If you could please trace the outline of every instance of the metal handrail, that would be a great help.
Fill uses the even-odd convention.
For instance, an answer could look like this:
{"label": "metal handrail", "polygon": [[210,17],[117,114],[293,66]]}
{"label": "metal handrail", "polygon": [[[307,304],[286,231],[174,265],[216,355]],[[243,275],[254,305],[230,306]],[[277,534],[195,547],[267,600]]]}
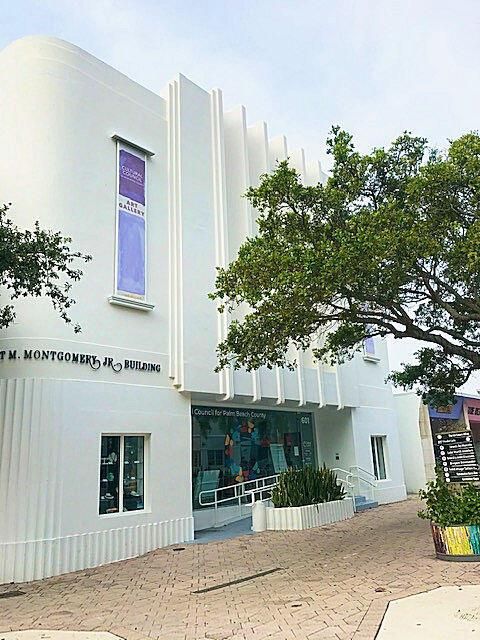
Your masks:
{"label": "metal handrail", "polygon": [[347,479],[350,478],[356,479],[365,483],[375,488],[377,487],[377,486],[376,482],[373,482],[365,478],[363,478],[357,474],[351,473],[347,476]]}
{"label": "metal handrail", "polygon": [[377,480],[375,474],[367,470],[360,466],[356,465],[353,465],[349,467],[350,471],[353,469],[357,469],[357,470],[362,472],[374,479],[375,481]]}
{"label": "metal handrail", "polygon": [[340,472],[346,474],[344,475],[349,475],[350,471],[340,468],[332,468],[331,470],[335,472]]}
{"label": "metal handrail", "polygon": [[[353,465],[351,466],[349,475],[347,479],[351,479],[354,485],[354,495],[358,490],[358,494],[365,492],[373,501],[375,498],[375,491],[377,487],[377,484],[375,476],[361,467]],[[365,477],[361,475],[362,471],[366,475],[370,476],[371,479]],[[361,484],[361,483],[363,483],[363,489]]]}
{"label": "metal handrail", "polygon": [[[279,474],[272,475],[260,478],[213,489],[209,489],[199,492],[198,499],[200,506],[213,506],[215,503],[220,504],[224,502],[232,501],[236,498],[244,496],[244,494],[251,491],[245,487],[251,484],[255,485],[254,489],[272,485],[272,484],[276,484]],[[222,492],[234,489],[234,495],[224,498],[218,498],[218,494]],[[204,495],[214,493],[214,500],[203,502],[202,499]],[[269,480],[273,480],[273,482],[269,482],[265,484]],[[240,488],[240,494],[238,491]]]}
{"label": "metal handrail", "polygon": [[[246,494],[251,496],[251,505],[258,501],[266,501],[270,500],[271,496],[264,498],[262,496],[263,492],[268,491],[271,495],[272,490],[276,487],[278,483],[277,482],[273,483],[273,484],[258,488],[245,491]],[[255,496],[256,494],[260,494],[260,499],[256,501]]]}
{"label": "metal handrail", "polygon": [[[340,468],[332,468],[331,470],[336,473],[337,477],[337,478],[340,482],[346,486],[347,495],[352,495],[352,491],[354,488],[354,483],[350,482],[349,478],[352,474],[348,471],[344,469]],[[338,472],[345,474],[345,478],[342,478],[338,476]]]}
{"label": "metal handrail", "polygon": [[[352,465],[348,471],[341,468],[333,468],[332,471],[336,472],[338,477],[339,473],[344,475],[344,478],[340,477],[338,478],[345,486],[347,495],[353,498],[355,497],[357,491],[360,492],[361,488],[360,484],[363,483],[369,487],[367,489],[373,500],[374,496],[374,492],[377,486],[375,477],[369,472],[361,467]],[[359,472],[363,472],[373,478],[374,482],[362,476]],[[357,472],[353,471],[357,468]]]}
{"label": "metal handrail", "polygon": [[[242,511],[242,500],[250,496],[251,490],[266,489],[276,486],[279,474],[272,475],[260,478],[213,489],[209,489],[199,492],[198,497],[198,502],[200,506],[207,506],[214,509],[214,526],[218,525],[218,506],[228,502],[237,501],[240,515]],[[223,498],[219,497],[220,493],[233,490],[233,495]],[[213,495],[213,499],[206,500],[206,494]],[[253,485],[250,490],[250,485]],[[249,508],[252,505],[248,504]]]}
{"label": "metal handrail", "polygon": [[[207,489],[198,493],[198,502],[200,506],[210,507],[214,509],[214,527],[218,522],[218,506],[228,502],[237,501],[240,512],[242,505],[242,499],[251,498],[247,506],[251,507],[256,500],[255,495],[260,494],[260,501],[267,501],[269,497],[263,499],[263,493],[267,491],[271,493],[272,489],[277,485],[280,473],[274,475],[225,486],[214,489]],[[332,471],[336,473],[338,481],[345,486],[347,495],[353,498],[355,494],[356,482],[362,482],[368,485],[375,490],[377,486],[375,475],[370,472],[356,465],[352,465],[348,470],[340,468],[332,468]],[[362,472],[371,477],[374,481],[361,476],[358,472]],[[226,497],[220,497],[223,492],[233,492],[233,494]],[[357,474],[352,470],[358,469]],[[343,478],[338,474],[344,474]],[[207,495],[211,497],[208,500]]]}

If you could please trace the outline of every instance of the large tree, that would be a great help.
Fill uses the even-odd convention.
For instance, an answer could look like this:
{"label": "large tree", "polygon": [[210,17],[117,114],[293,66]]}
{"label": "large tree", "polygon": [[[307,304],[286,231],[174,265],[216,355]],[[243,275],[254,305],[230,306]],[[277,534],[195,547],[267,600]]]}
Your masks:
{"label": "large tree", "polygon": [[[356,151],[350,134],[334,127],[326,145],[334,161],[330,176],[324,185],[306,186],[288,161],[281,162],[273,173],[262,176],[259,186],[248,190],[247,197],[258,212],[259,234],[244,243],[235,261],[218,272],[215,297],[222,313],[242,307],[241,320],[232,320],[226,340],[219,345],[219,367],[232,366],[254,369],[262,365],[292,365],[285,357],[290,343],[301,349],[318,344],[317,357],[343,361],[360,348],[367,336],[392,336],[397,339],[410,338],[420,341],[415,361],[392,375],[393,382],[404,387],[420,389],[425,399],[436,403],[450,400],[454,392],[480,365],[480,136],[471,132],[451,142],[445,152],[428,149],[427,140],[404,133],[387,148],[378,148],[365,155]],[[327,339],[323,342],[316,342],[321,334]]]}
{"label": "large tree", "polygon": [[[20,230],[7,215],[10,205],[0,205],[0,286],[2,290],[0,300],[6,298],[6,304],[0,302],[0,329],[8,327],[15,319],[14,301],[19,298],[28,296],[49,298],[53,306],[63,320],[70,325],[69,308],[75,303],[70,294],[72,283],[81,279],[82,271],[74,265],[79,261],[89,261],[92,257],[71,250],[71,239],[58,233],[40,228],[37,221],[32,230]],[[81,327],[77,324],[73,324],[74,331],[79,332]]]}

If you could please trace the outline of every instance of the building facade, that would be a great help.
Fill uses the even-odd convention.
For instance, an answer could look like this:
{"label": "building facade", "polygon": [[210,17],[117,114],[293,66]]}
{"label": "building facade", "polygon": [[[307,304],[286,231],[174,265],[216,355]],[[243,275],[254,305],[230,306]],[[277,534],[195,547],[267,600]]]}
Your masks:
{"label": "building facade", "polygon": [[415,392],[394,393],[394,400],[399,428],[399,435],[402,459],[404,467],[404,475],[406,488],[408,493],[414,494],[425,488],[427,482],[434,480],[435,476],[435,459],[428,407]]}
{"label": "building facade", "polygon": [[269,138],[265,123],[247,125],[244,107],[225,112],[220,91],[205,91],[181,75],[170,83],[163,97],[153,93],[73,45],[52,38],[34,37],[14,42],[0,54],[0,137],[4,151],[0,156],[1,199],[13,203],[9,214],[21,228],[31,228],[35,220],[72,238],[74,249],[93,255],[73,293],[77,303],[70,313],[83,329],[77,336],[58,316],[46,299],[16,300],[17,321],[0,335],[0,582],[30,580],[128,558],[162,546],[193,540],[195,528],[208,526],[208,509],[201,508],[200,492],[273,474],[286,467],[317,463],[347,470],[355,464],[378,477],[376,496],[379,503],[404,499],[405,490],[392,391],[384,382],[388,368],[386,345],[380,340],[370,341],[352,361],[336,368],[316,362],[310,350],[299,354],[297,370],[215,371],[217,343],[226,335],[227,325],[206,295],[214,289],[215,267],[227,265],[247,236],[256,233],[255,213],[241,194],[287,155],[308,184],[324,179],[318,162],[307,162],[303,151],[288,150],[285,137]]}

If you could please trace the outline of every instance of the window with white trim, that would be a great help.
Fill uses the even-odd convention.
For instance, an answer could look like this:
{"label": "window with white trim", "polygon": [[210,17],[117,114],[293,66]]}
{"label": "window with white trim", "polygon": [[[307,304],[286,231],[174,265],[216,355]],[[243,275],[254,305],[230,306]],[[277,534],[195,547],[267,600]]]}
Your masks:
{"label": "window with white trim", "polygon": [[375,349],[375,345],[374,338],[370,336],[365,338],[363,343],[364,351],[364,355],[368,356],[372,356],[374,357],[376,356]]}
{"label": "window with white trim", "polygon": [[380,360],[379,354],[377,352],[377,346],[376,340],[373,335],[369,334],[375,332],[375,328],[370,325],[366,325],[365,328],[367,334],[363,341],[363,356],[364,360],[374,362],[379,362]]}
{"label": "window with white trim", "polygon": [[386,455],[386,436],[371,436],[371,446],[373,465],[374,475],[377,480],[384,480],[387,478]]}
{"label": "window with white trim", "polygon": [[145,456],[146,438],[142,435],[101,435],[99,511],[99,515],[143,510],[145,506]]}

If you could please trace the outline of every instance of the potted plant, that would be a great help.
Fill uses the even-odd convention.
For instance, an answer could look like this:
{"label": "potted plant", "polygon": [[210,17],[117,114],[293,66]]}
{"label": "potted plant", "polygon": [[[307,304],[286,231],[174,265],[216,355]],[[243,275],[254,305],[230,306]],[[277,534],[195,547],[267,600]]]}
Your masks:
{"label": "potted plant", "polygon": [[427,490],[421,490],[419,495],[426,503],[425,508],[418,513],[419,517],[430,521],[433,539],[437,558],[444,560],[459,561],[480,561],[480,487],[471,483],[463,485],[452,485],[447,483],[441,473],[437,473],[437,480],[427,483]]}
{"label": "potted plant", "polygon": [[266,506],[262,519],[265,528],[271,530],[300,530],[320,526],[353,517],[354,513],[353,499],[345,497],[345,492],[333,471],[325,467],[318,469],[308,466],[302,469],[289,469],[281,473],[277,484],[272,491],[271,500],[274,506]]}

